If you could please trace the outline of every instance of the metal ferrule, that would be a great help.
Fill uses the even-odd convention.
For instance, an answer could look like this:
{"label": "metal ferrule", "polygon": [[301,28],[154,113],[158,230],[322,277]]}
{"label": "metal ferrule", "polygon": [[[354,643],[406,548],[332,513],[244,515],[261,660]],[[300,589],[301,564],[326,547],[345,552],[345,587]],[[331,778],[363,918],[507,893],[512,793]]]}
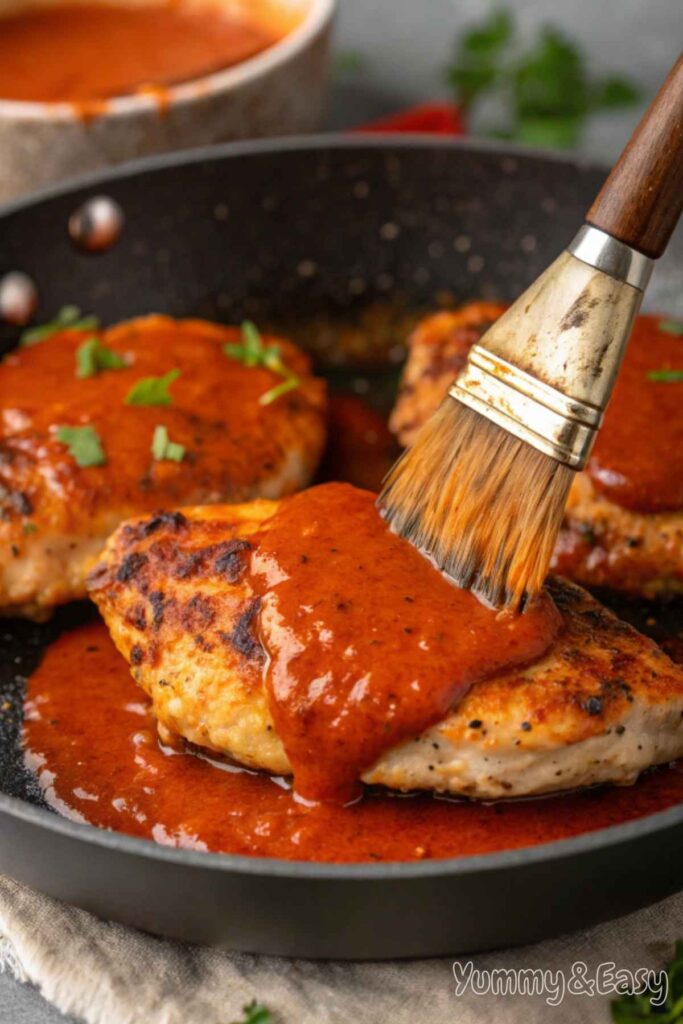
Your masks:
{"label": "metal ferrule", "polygon": [[603,417],[600,409],[588,404],[574,400],[499,357],[495,357],[478,344],[471,350],[467,366],[449,391],[450,395],[549,456],[574,468],[584,465]]}
{"label": "metal ferrule", "polygon": [[470,352],[466,366],[450,390],[450,395],[555,460],[577,470],[585,465],[601,423],[652,266],[653,261],[588,224],[582,228],[570,246],[491,328]]}

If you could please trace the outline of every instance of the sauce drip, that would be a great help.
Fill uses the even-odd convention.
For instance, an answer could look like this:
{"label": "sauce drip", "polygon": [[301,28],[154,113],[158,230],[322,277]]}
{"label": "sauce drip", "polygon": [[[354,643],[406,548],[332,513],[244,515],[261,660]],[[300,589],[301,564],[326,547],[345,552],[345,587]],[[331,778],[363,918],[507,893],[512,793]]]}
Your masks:
{"label": "sauce drip", "polygon": [[294,860],[340,862],[404,861],[465,856],[535,845],[628,821],[683,802],[683,768],[679,765],[646,773],[633,787],[595,789],[561,796],[487,805],[422,796],[396,797],[369,791],[363,801],[347,808],[325,803],[307,807],[295,801],[290,791],[269,778],[238,770],[223,770],[190,753],[173,754],[160,749],[149,702],[133,681],[125,662],[115,648],[104,625],[99,622],[64,633],[47,651],[42,664],[29,680],[25,725],[26,761],[38,774],[48,803],[66,817],[178,847]]}
{"label": "sauce drip", "polygon": [[175,2],[141,6],[87,3],[59,5],[23,11],[0,19],[0,98],[19,101],[72,102],[96,101],[198,78],[243,61],[277,42],[280,34],[243,14],[229,14],[214,6],[185,9]]}
{"label": "sauce drip", "polygon": [[650,380],[647,374],[665,369],[683,370],[683,338],[660,329],[661,317],[641,316],[636,321],[625,359],[607,412],[604,426],[599,435],[587,468],[595,487],[611,501],[623,507],[646,514],[683,509],[683,382]]}
{"label": "sauce drip", "polygon": [[522,616],[503,615],[483,605],[472,593],[455,587],[413,547],[390,531],[376,510],[374,494],[342,484],[326,484],[286,499],[258,538],[251,559],[252,587],[261,594],[260,637],[269,656],[266,680],[274,723],[292,765],[298,795],[310,800],[348,801],[357,794],[359,776],[387,749],[439,722],[475,682],[512,666],[534,662],[549,648],[559,628],[560,614],[546,594]]}

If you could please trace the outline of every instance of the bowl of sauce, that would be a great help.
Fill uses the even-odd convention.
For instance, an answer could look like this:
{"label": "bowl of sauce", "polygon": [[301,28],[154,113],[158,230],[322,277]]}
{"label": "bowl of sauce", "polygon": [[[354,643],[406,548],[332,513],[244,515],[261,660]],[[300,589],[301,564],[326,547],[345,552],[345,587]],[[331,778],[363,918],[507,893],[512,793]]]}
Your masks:
{"label": "bowl of sauce", "polygon": [[69,176],[95,170],[142,156],[231,140],[311,131],[318,127],[326,96],[330,28],[335,0],[0,0],[0,201]]}

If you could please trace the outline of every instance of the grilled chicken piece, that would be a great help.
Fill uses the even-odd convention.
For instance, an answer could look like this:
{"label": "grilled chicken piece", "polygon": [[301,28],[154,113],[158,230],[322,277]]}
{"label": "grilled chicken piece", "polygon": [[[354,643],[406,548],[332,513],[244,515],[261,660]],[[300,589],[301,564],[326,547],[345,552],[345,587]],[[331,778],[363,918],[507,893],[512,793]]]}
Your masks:
{"label": "grilled chicken piece", "polygon": [[[657,512],[644,512],[622,507],[600,492],[587,472],[576,474],[569,498],[566,515],[553,560],[552,569],[584,585],[608,588],[636,596],[651,598],[683,592],[683,509]],[[403,446],[411,445],[420,427],[442,401],[454,379],[463,367],[469,350],[506,307],[489,303],[471,303],[453,312],[442,312],[426,318],[418,325],[409,342],[409,356],[404,370],[398,399],[390,419],[390,426]],[[620,428],[613,406],[608,408],[601,438]],[[640,339],[637,324],[629,352],[634,353],[636,346],[649,344],[647,337]],[[643,370],[643,387],[648,384]]]}
{"label": "grilled chicken piece", "polygon": [[[159,315],[133,320],[101,332],[65,330],[38,344],[16,350],[0,365],[0,613],[44,617],[54,605],[85,596],[85,574],[110,532],[126,517],[186,502],[244,501],[261,496],[276,498],[305,486],[315,470],[325,442],[325,384],[311,376],[309,359],[293,345],[280,339],[263,338],[264,345],[278,344],[283,364],[299,377],[299,385],[266,405],[259,403],[263,395],[283,382],[283,376],[263,366],[248,366],[224,353],[225,344],[241,344],[241,331],[200,321],[176,321]],[[78,466],[76,456],[58,437],[59,427],[94,427],[106,460],[103,465]],[[94,333],[110,351],[125,359],[125,368],[100,370],[95,376],[77,377],[77,352]],[[170,404],[126,404],[126,398],[140,379],[162,376],[174,369],[180,372],[168,389]],[[166,427],[169,441],[185,448],[181,462],[155,458],[151,449],[156,427]]]}
{"label": "grilled chicken piece", "polygon": [[[557,578],[548,584],[565,622],[551,650],[538,663],[475,684],[461,703],[438,725],[384,753],[362,778],[397,790],[428,789],[485,799],[536,794],[605,782],[630,784],[644,768],[683,755],[683,673],[656,645],[613,616],[581,589]],[[275,514],[278,502],[259,501],[240,506],[192,508],[122,525],[108,542],[101,565],[91,574],[89,589],[136,680],[150,696],[163,740],[173,741],[177,736],[248,766],[282,776],[291,772],[287,755],[274,727],[264,682],[265,653],[260,642],[260,604],[248,581],[250,538]]]}

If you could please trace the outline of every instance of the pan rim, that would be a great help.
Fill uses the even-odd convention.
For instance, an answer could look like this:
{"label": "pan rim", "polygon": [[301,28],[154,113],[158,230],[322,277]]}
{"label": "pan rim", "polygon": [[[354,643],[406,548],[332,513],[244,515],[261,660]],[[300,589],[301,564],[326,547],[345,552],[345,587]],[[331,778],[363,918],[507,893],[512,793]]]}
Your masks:
{"label": "pan rim", "polygon": [[607,166],[582,155],[479,138],[473,140],[465,137],[444,138],[415,133],[373,135],[369,132],[355,131],[304,134],[215,144],[172,151],[127,161],[119,165],[72,177],[30,192],[0,205],[0,220],[43,202],[66,197],[73,193],[128,179],[140,174],[177,167],[200,165],[206,161],[291,152],[311,152],[326,150],[406,150],[425,149],[536,159],[574,168],[583,173],[608,173]]}
{"label": "pan rim", "polygon": [[[89,843],[109,851],[189,868],[249,875],[307,880],[364,881],[423,879],[447,876],[459,876],[535,865],[597,852],[683,826],[683,804],[630,821],[565,839],[515,849],[463,857],[412,862],[360,863],[326,863],[196,851],[164,846],[147,839],[76,822],[21,799],[0,792],[0,813],[75,841]],[[432,138],[421,134],[374,136],[370,134],[327,133],[228,143],[156,155],[77,177],[28,194],[0,207],[0,220],[48,201],[126,180],[137,175],[171,168],[198,165],[208,161],[281,153],[348,150],[389,151],[434,150],[527,158],[559,164],[586,173],[606,173],[606,168],[595,161],[580,156],[486,140]]]}

